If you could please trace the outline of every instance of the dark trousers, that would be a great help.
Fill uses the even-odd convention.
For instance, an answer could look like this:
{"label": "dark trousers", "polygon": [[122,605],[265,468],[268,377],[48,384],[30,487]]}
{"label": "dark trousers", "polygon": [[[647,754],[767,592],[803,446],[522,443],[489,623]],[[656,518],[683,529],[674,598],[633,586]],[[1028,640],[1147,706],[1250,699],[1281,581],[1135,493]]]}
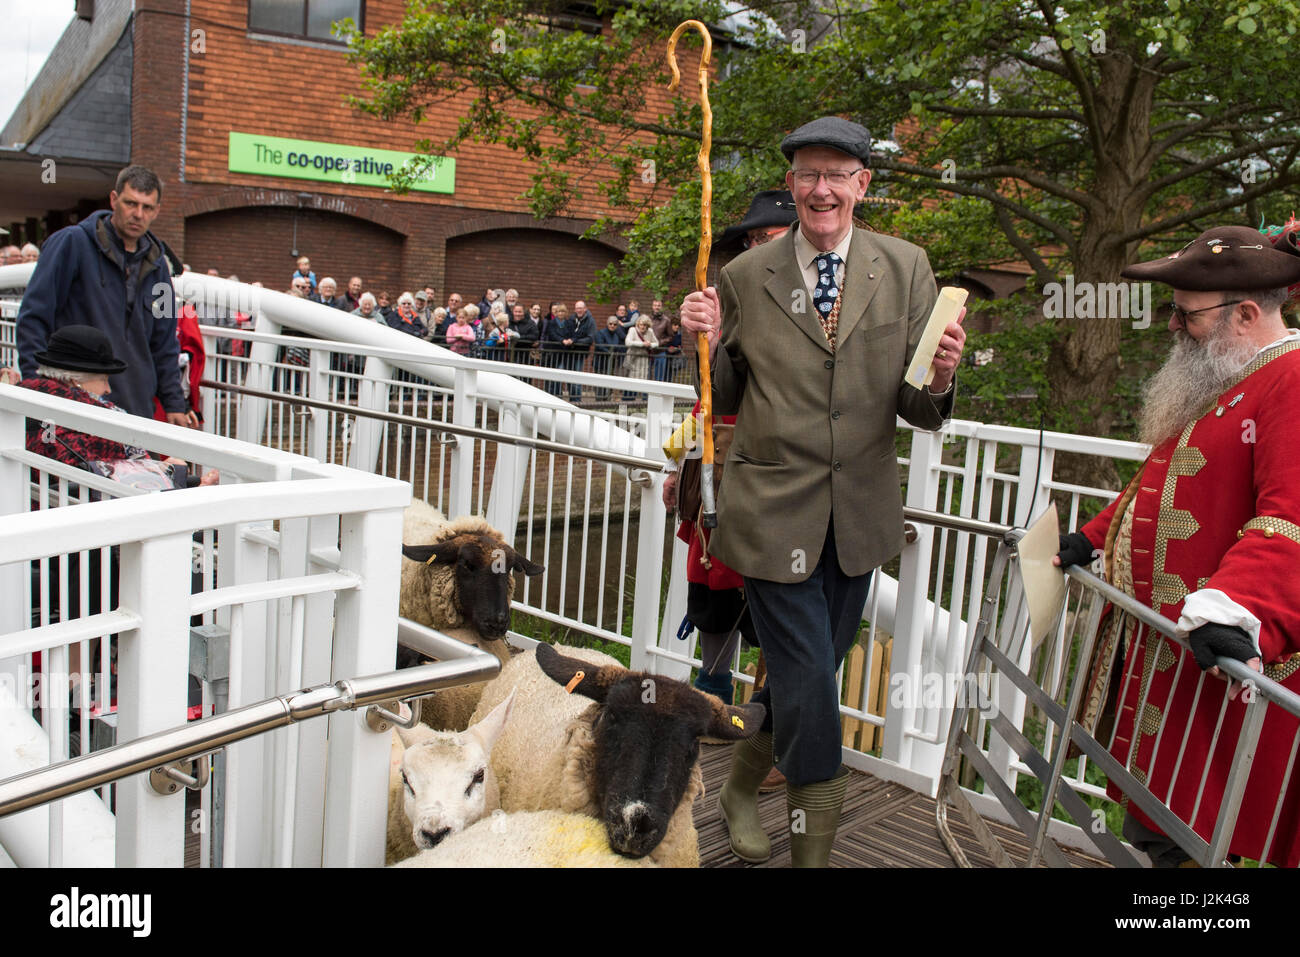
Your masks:
{"label": "dark trousers", "polygon": [[796,583],[782,583],[745,577],[746,598],[768,667],[767,685],[753,697],[769,710],[762,730],[772,731],[776,763],[791,785],[800,786],[833,778],[841,764],[841,727],[838,710],[840,695],[835,673],[855,640],[870,585],[871,573],[847,577],[840,568],[831,523],[819,562],[806,580]]}

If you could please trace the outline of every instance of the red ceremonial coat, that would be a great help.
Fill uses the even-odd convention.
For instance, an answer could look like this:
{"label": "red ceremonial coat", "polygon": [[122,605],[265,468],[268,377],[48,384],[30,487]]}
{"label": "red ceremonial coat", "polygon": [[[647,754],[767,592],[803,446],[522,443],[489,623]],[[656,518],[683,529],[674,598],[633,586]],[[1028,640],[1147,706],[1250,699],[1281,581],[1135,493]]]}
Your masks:
{"label": "red ceremonial coat", "polygon": [[[1300,451],[1295,444],[1300,433],[1300,340],[1293,339],[1265,351],[1249,364],[1238,381],[1220,395],[1214,407],[1175,437],[1157,446],[1126,493],[1082,530],[1097,548],[1107,548],[1107,568],[1113,560],[1106,536],[1113,520],[1122,519],[1121,504],[1132,499],[1131,567],[1135,597],[1172,621],[1179,618],[1186,596],[1201,589],[1217,589],[1261,620],[1259,641],[1266,675],[1300,693]],[[1201,671],[1190,654],[1166,639],[1129,642],[1124,666],[1110,679],[1121,683],[1112,754],[1160,797],[1203,838],[1210,839],[1245,708],[1240,697],[1226,706],[1204,793],[1192,822],[1200,779],[1216,732],[1225,684],[1209,676],[1198,699],[1195,692]],[[1297,733],[1297,719],[1270,705],[1233,837],[1230,852],[1258,860],[1264,848]],[[1300,864],[1300,759],[1298,755],[1269,853],[1270,861],[1288,866]],[[1132,803],[1127,809],[1145,825],[1155,825]],[[1122,797],[1112,783],[1110,797]],[[1133,720],[1142,704],[1142,721]]]}

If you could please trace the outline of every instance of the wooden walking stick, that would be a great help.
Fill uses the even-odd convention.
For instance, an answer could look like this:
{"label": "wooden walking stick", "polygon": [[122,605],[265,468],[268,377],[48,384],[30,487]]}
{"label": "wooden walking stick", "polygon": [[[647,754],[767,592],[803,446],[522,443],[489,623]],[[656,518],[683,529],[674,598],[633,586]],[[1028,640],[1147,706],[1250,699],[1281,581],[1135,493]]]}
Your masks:
{"label": "wooden walking stick", "polygon": [[[703,125],[702,144],[696,159],[702,177],[701,210],[701,233],[695,273],[696,291],[703,291],[707,284],[707,270],[711,241],[711,177],[710,160],[712,115],[708,95],[708,66],[711,56],[712,40],[707,28],[701,21],[690,19],[676,26],[667,44],[667,59],[672,75],[669,92],[676,91],[680,76],[675,54],[676,41],[687,30],[694,29],[702,36],[703,44],[699,69],[699,80]],[[713,477],[714,455],[709,347],[706,333],[697,333],[697,355],[699,364],[700,396],[699,431],[702,435],[701,486],[702,514],[699,522],[703,528],[713,529],[717,526]]]}

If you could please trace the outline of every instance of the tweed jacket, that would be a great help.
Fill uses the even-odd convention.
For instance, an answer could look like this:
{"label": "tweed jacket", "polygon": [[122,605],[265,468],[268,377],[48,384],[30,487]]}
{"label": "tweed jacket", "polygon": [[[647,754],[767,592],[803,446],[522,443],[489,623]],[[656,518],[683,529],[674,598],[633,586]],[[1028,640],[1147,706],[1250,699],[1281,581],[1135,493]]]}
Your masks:
{"label": "tweed jacket", "polygon": [[902,382],[938,293],[925,251],[900,239],[856,229],[849,248],[835,352],[827,343],[794,255],[795,226],[782,238],[748,251],[722,269],[718,285],[723,318],[722,339],[712,366],[714,413],[739,415],[718,504],[719,526],[712,535],[710,552],[747,577],[790,583],[807,580],[817,565],[832,516],[842,572],[859,576],[900,553],[903,540],[902,502],[895,448],[896,414],[922,429],[937,429],[952,412],[953,391],[936,397]]}

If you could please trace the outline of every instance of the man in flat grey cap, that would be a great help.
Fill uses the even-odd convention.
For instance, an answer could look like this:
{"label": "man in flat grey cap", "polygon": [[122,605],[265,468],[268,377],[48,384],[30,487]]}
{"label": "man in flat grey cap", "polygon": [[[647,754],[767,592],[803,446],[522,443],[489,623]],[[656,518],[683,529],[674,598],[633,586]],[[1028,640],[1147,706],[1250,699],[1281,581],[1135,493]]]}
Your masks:
{"label": "man in flat grey cap", "polygon": [[793,866],[827,866],[847,783],[847,769],[842,768],[836,670],[856,638],[873,568],[900,553],[903,537],[902,506],[894,443],[896,413],[922,428],[937,429],[952,412],[954,376],[965,338],[959,323],[950,324],[939,344],[933,384],[920,392],[902,381],[938,293],[925,252],[908,242],[852,227],[853,210],[869,185],[870,136],[864,126],[827,116],[796,129],[780,145],[791,166],[785,177],[798,213],[798,229],[744,253],[722,269],[717,287],[688,295],[680,312],[686,330],[710,335],[715,414],[739,414],[710,551],[744,576],[745,593],[768,664],[768,684],[755,698],[769,708],[763,733],[735,746],[731,774],[719,800],[735,854],[753,863],[768,859],[772,846],[757,817],[757,788],[774,762],[786,776]]}

